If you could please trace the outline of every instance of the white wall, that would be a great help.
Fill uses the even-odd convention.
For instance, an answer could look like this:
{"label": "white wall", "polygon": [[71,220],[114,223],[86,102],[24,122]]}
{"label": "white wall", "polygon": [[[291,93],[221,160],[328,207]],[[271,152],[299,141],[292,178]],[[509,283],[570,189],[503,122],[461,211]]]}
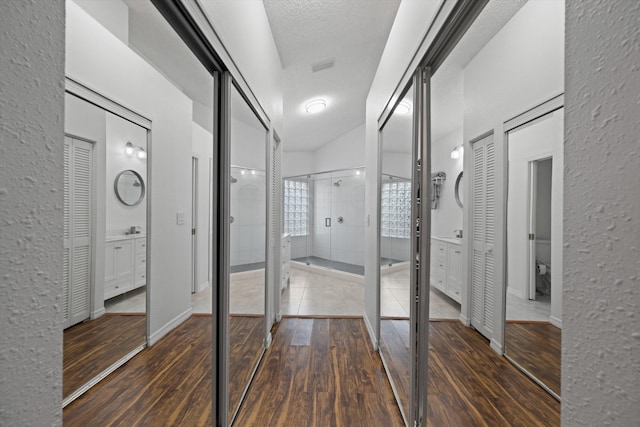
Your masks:
{"label": "white wall", "polygon": [[637,426],[640,415],[640,372],[637,367],[640,351],[640,258],[637,253],[640,242],[640,200],[638,189],[640,116],[638,66],[640,8],[638,3],[629,1],[603,2],[595,0],[567,0],[566,55],[565,181],[564,237],[564,310],[562,346],[562,425],[567,427],[589,425]]}
{"label": "white wall", "polygon": [[150,291],[150,304],[149,308],[151,343],[155,342],[177,322],[189,315],[191,309],[190,290],[190,232],[188,220],[184,225],[176,225],[176,212],[184,212],[187,220],[191,213],[191,178],[190,174],[192,117],[191,101],[148,64],[74,3],[68,0],[67,9],[66,73],[92,88],[152,120],[150,155],[148,159],[151,170],[147,195],[151,198],[151,211],[159,214],[153,215],[150,232],[151,246],[149,287]]}
{"label": "white wall", "polygon": [[364,166],[365,162],[365,124],[352,129],[336,139],[324,145],[315,151],[283,151],[283,177],[294,176],[343,169],[350,169]]}
{"label": "white wall", "polygon": [[528,299],[528,267],[529,199],[529,162],[550,157],[554,158],[551,174],[551,195],[550,199],[551,221],[550,227],[551,239],[551,275],[552,301],[551,313],[552,323],[561,326],[562,316],[562,253],[563,241],[562,236],[563,182],[563,139],[564,109],[560,109],[516,130],[509,133],[508,142],[509,170],[508,174],[509,184],[507,208],[507,245],[508,255],[506,284],[508,291],[524,299]]}
{"label": "white wall", "polygon": [[198,159],[197,193],[198,197],[198,201],[196,231],[197,250],[195,283],[197,292],[205,288],[209,285],[209,266],[211,255],[211,245],[212,231],[210,225],[210,204],[212,192],[211,188],[210,165],[213,153],[213,135],[195,122],[192,125],[192,156]]}
{"label": "white wall", "polygon": [[0,111],[0,241],[0,367],[0,426],[60,426],[62,422],[62,321],[60,309],[62,289],[63,141],[64,6],[62,2],[39,2],[25,3],[20,0],[8,0],[0,5],[0,49],[2,53],[0,61]]}
{"label": "white wall", "polygon": [[431,222],[431,232],[432,236],[444,237],[455,237],[454,230],[458,230],[463,229],[463,210],[457,203],[455,199],[455,184],[458,174],[463,170],[463,157],[456,159],[451,159],[450,155],[454,147],[462,145],[463,139],[462,128],[459,128],[436,141],[432,142],[431,160],[432,174],[441,171],[446,172],[446,179],[442,186],[437,209],[430,210],[432,215]]}
{"label": "white wall", "polygon": [[365,127],[363,123],[334,140],[324,145],[315,151],[314,158],[315,162],[314,167],[314,172],[319,172],[343,169],[347,169],[364,166],[365,162]]}
{"label": "white wall", "polygon": [[79,6],[93,16],[100,16],[102,25],[108,29],[117,37],[127,45],[129,41],[129,9],[125,3],[121,1],[87,0],[74,0]]}
{"label": "white wall", "polygon": [[253,174],[247,170],[245,174],[241,174],[242,169],[232,168],[232,175],[237,179],[236,183],[231,184],[230,205],[230,215],[235,219],[230,226],[230,265],[233,266],[256,263],[265,261],[266,229],[266,207],[265,174],[262,170]]}
{"label": "white wall", "polygon": [[128,156],[125,152],[125,146],[127,142],[147,150],[147,131],[143,128],[106,111],[105,116],[106,128],[106,237],[124,235],[132,226],[141,226],[141,233],[146,234],[147,228],[146,189],[145,197],[138,205],[128,206],[119,201],[114,190],[114,183],[117,175],[126,170],[133,170],[141,176],[146,186],[148,182],[147,173],[147,158],[141,159],[134,154]]}
{"label": "white wall", "polygon": [[259,0],[246,0],[238,2],[232,2],[224,0],[210,0],[202,3],[220,39],[255,95],[268,115],[274,128],[282,135],[282,114],[283,72],[282,67],[263,2]]}

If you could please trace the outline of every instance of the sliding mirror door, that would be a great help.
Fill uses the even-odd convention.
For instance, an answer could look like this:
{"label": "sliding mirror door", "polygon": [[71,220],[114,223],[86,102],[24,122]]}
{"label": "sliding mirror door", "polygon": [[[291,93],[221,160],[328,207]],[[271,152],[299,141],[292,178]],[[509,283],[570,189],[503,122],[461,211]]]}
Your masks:
{"label": "sliding mirror door", "polygon": [[507,132],[508,156],[507,241],[507,272],[505,338],[505,354],[510,360],[558,399],[560,395],[560,366],[562,311],[562,268],[563,126],[564,108],[558,108],[557,100],[533,117],[527,117]]}
{"label": "sliding mirror door", "polygon": [[232,423],[264,350],[265,328],[266,263],[267,229],[267,183],[266,179],[268,130],[246,100],[229,80],[225,84],[229,92],[230,112],[228,122],[229,175],[226,179],[229,205],[228,288],[228,351],[227,355],[228,395],[228,424]]}
{"label": "sliding mirror door", "polygon": [[414,88],[412,84],[381,130],[380,137],[380,152],[381,173],[379,178],[381,191],[379,212],[380,224],[379,236],[380,258],[380,328],[379,351],[406,424],[411,426],[415,363],[415,337],[412,332],[415,316],[412,302],[415,298],[412,285],[415,281],[415,270],[411,261],[413,228],[412,223],[413,196],[412,185],[414,135]]}

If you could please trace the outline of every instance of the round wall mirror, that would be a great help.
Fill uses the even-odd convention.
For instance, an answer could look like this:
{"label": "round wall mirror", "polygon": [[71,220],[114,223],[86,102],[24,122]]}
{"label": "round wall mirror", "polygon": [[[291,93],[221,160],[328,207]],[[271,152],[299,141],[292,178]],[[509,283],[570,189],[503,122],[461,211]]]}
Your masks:
{"label": "round wall mirror", "polygon": [[114,187],[116,195],[119,201],[128,206],[134,206],[139,204],[143,200],[145,192],[145,185],[141,176],[136,172],[132,170],[125,170],[120,173],[117,176],[114,183]]}
{"label": "round wall mirror", "polygon": [[463,206],[463,172],[461,171],[457,177],[455,184],[455,198],[458,205],[462,208]]}

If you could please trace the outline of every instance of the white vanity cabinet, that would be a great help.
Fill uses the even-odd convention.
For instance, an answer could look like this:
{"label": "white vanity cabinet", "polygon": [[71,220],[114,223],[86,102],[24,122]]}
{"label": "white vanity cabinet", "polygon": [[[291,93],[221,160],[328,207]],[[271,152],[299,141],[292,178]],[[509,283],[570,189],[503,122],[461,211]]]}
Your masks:
{"label": "white vanity cabinet", "polygon": [[460,239],[432,237],[431,244],[431,266],[430,270],[431,280],[431,285],[445,294],[457,302],[461,304],[462,280],[462,251]]}
{"label": "white vanity cabinet", "polygon": [[289,282],[290,276],[290,265],[291,243],[291,234],[285,234],[282,239],[282,243],[281,262],[281,290],[285,289]]}
{"label": "white vanity cabinet", "polygon": [[106,239],[105,248],[105,270],[104,299],[106,300],[139,287],[146,285],[146,237],[137,235],[129,237],[116,237]]}

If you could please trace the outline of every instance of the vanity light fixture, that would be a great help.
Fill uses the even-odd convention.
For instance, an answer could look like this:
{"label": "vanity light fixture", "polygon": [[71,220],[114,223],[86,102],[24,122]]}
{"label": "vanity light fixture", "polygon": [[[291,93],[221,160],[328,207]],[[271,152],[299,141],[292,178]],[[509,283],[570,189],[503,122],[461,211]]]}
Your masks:
{"label": "vanity light fixture", "polygon": [[451,159],[461,159],[464,153],[464,149],[462,145],[459,146],[456,146],[451,152],[451,156],[450,154]]}
{"label": "vanity light fixture", "polygon": [[125,153],[130,156],[131,156],[135,154],[138,158],[143,159],[147,158],[147,154],[144,148],[135,145],[130,142],[127,142],[125,146]]}
{"label": "vanity light fixture", "polygon": [[305,104],[305,109],[308,114],[314,114],[323,111],[326,107],[326,101],[323,99],[315,99]]}
{"label": "vanity light fixture", "polygon": [[245,170],[241,170],[241,175],[245,175],[246,170],[245,172]]}
{"label": "vanity light fixture", "polygon": [[411,105],[408,101],[402,100],[397,106],[395,110],[396,113],[402,115],[408,115],[411,111]]}
{"label": "vanity light fixture", "polygon": [[255,170],[251,170],[251,174],[254,175],[256,174],[256,171]]}

